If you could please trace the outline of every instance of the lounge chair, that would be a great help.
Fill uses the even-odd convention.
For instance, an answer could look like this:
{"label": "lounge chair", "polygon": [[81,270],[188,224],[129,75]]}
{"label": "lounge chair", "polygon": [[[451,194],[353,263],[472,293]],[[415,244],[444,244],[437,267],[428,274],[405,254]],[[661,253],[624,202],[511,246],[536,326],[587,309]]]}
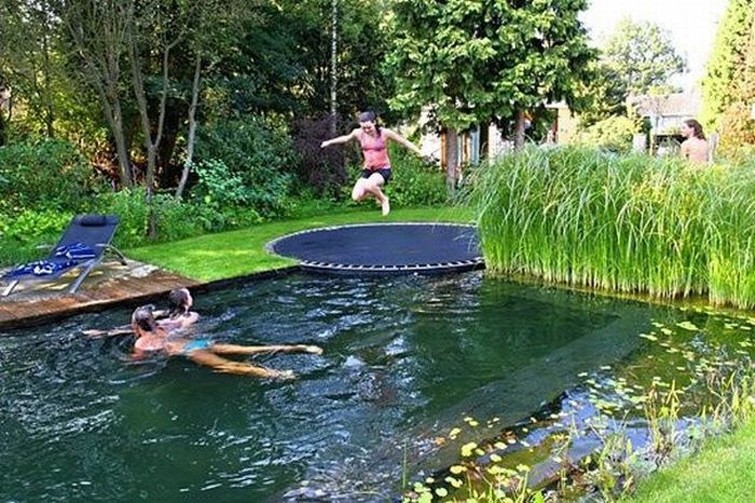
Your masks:
{"label": "lounge chair", "polygon": [[93,215],[85,214],[75,216],[56,245],[46,259],[17,266],[3,275],[2,280],[9,283],[2,292],[2,296],[9,296],[21,282],[39,280],[51,280],[56,279],[73,270],[80,269],[79,275],[71,284],[68,289],[68,293],[74,293],[92,269],[101,262],[106,251],[112,251],[117,255],[121,263],[126,265],[125,256],[110,244],[119,223],[119,218],[114,215]]}

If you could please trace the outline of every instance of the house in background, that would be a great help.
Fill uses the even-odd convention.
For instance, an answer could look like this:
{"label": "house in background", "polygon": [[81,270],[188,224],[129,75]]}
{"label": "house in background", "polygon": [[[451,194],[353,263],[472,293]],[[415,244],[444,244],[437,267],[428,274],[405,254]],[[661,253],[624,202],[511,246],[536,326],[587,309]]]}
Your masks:
{"label": "house in background", "polygon": [[647,120],[650,127],[649,137],[651,153],[657,153],[659,148],[669,148],[669,145],[680,144],[683,139],[680,134],[681,123],[686,119],[697,117],[701,109],[702,100],[698,92],[676,93],[656,96],[646,95],[629,98],[629,106],[634,109],[640,117]]}
{"label": "house in background", "polygon": [[[473,166],[478,164],[483,157],[493,159],[513,150],[513,141],[503,138],[500,131],[493,123],[486,126],[480,125],[458,134],[459,147],[457,151],[456,159],[450,160],[454,166]],[[548,104],[546,108],[552,111],[554,116],[546,142],[551,144],[566,143],[573,137],[576,131],[577,120],[564,102]],[[420,140],[420,147],[424,155],[428,155],[440,160],[441,168],[445,169],[449,162],[446,145],[447,135],[444,131],[439,134],[432,133],[423,134]],[[427,120],[426,112],[423,112],[420,124],[426,124]]]}

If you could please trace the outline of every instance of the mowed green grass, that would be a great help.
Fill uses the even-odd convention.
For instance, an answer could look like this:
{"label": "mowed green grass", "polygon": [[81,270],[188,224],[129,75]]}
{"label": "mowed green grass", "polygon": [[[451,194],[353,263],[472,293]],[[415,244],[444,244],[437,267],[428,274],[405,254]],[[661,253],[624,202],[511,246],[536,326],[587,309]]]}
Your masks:
{"label": "mowed green grass", "polygon": [[265,223],[247,229],[206,235],[184,240],[126,250],[126,255],[130,258],[169,270],[199,281],[213,281],[278,269],[297,264],[292,260],[270,254],[265,248],[266,244],[279,237],[302,230],[339,225],[378,222],[472,222],[473,211],[456,207],[404,209],[393,210],[388,217],[383,217],[377,207],[368,206],[353,210],[294,220]]}
{"label": "mowed green grass", "polygon": [[730,435],[714,439],[697,455],[683,460],[674,466],[655,474],[645,481],[641,482],[636,493],[629,501],[642,503],[683,502],[730,502],[735,503],[755,501],[755,420],[750,420]]}

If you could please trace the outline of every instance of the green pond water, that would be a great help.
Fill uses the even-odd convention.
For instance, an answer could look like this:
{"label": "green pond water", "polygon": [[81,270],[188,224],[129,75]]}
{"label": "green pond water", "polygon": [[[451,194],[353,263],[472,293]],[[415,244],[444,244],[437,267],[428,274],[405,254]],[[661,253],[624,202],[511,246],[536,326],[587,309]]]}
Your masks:
{"label": "green pond water", "polygon": [[[658,320],[673,324],[692,320],[700,325],[708,315],[663,308],[494,279],[477,272],[451,276],[364,278],[295,275],[272,281],[249,282],[232,289],[196,295],[195,308],[203,315],[194,335],[241,344],[311,343],[324,347],[324,355],[277,355],[256,359],[264,365],[295,370],[298,380],[282,382],[216,374],[180,358],[135,362],[129,359],[131,338],[90,339],[81,335],[82,328],[109,328],[128,322],[130,307],[73,317],[45,326],[0,332],[0,501],[307,501],[396,501],[402,493],[402,481],[448,467],[459,458],[459,442],[436,440],[470,416],[504,426],[522,420],[566,391],[584,385],[585,375],[633,365],[665,350],[641,335],[657,330]],[[673,333],[691,345],[698,332]],[[495,426],[478,435],[495,435]]]}

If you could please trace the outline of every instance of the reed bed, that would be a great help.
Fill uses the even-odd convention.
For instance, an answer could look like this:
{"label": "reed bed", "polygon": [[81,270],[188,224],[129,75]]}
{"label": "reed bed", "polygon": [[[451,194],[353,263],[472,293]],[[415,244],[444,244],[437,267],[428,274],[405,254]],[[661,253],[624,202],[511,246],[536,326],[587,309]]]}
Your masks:
{"label": "reed bed", "polygon": [[619,156],[576,147],[549,149],[530,147],[479,168],[473,175],[468,198],[476,212],[482,246],[488,270],[494,274],[530,275],[550,281],[627,293],[645,293],[657,298],[705,296],[714,304],[750,308],[755,307],[755,161],[743,161],[737,164],[696,167],[675,159],[661,159],[640,155]]}

